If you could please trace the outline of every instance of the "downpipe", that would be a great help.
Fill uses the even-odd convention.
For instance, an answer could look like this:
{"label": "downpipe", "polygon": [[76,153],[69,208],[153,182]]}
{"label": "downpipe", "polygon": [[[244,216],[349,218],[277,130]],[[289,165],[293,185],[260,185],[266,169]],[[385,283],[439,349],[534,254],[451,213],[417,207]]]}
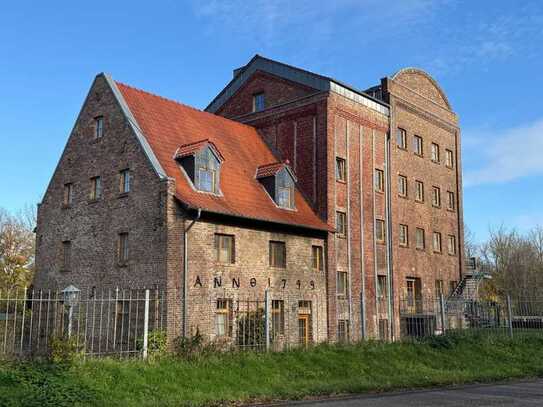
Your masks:
{"label": "downpipe", "polygon": [[187,332],[188,334],[188,233],[195,223],[200,219],[201,215],[201,210],[202,209],[198,208],[196,217],[192,221],[188,227],[184,229],[183,234],[183,249],[184,253],[183,258],[183,320],[183,336],[188,337]]}

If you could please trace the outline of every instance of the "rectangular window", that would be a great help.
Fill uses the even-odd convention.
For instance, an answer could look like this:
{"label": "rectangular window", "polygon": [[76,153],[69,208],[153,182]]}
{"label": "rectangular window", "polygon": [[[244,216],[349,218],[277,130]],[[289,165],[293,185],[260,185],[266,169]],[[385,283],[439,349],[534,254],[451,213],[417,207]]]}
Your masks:
{"label": "rectangular window", "polygon": [[452,211],[456,210],[455,209],[455,196],[454,192],[448,191],[447,194],[448,197],[447,202],[447,208]]}
{"label": "rectangular window", "polygon": [[131,183],[131,174],[129,169],[125,169],[120,172],[120,182],[119,189],[120,193],[127,193],[130,191]]}
{"label": "rectangular window", "polygon": [[345,182],[346,180],[346,160],[342,158],[338,157],[336,157],[336,180],[339,181]]}
{"label": "rectangular window", "polygon": [[388,295],[387,296],[388,291],[387,282],[387,277],[383,275],[378,275],[377,294],[378,300],[380,301],[384,301],[387,299]]}
{"label": "rectangular window", "polygon": [[98,139],[102,137],[103,137],[104,131],[104,120],[102,116],[100,116],[95,118],[95,138]]}
{"label": "rectangular window", "polygon": [[438,144],[434,143],[432,143],[431,146],[431,160],[434,162],[439,163],[440,161],[440,149]]}
{"label": "rectangular window", "polygon": [[273,338],[284,334],[285,319],[284,314],[284,300],[272,300],[272,336]]}
{"label": "rectangular window", "polygon": [[217,299],[216,305],[215,322],[215,332],[217,336],[224,337],[230,337],[232,333],[232,300],[226,299]]}
{"label": "rectangular window", "polygon": [[219,234],[215,234],[216,258],[218,262],[227,264],[231,264],[235,263],[235,239],[233,235]]}
{"label": "rectangular window", "polygon": [[384,171],[379,169],[375,169],[374,184],[375,190],[379,192],[384,192]]}
{"label": "rectangular window", "polygon": [[74,188],[72,183],[66,183],[64,186],[63,204],[66,205],[71,205],[73,202],[74,192]]}
{"label": "rectangular window", "polygon": [[453,168],[454,164],[453,153],[451,150],[447,149],[446,150],[446,166],[450,168]]}
{"label": "rectangular window", "polygon": [[398,128],[397,131],[397,146],[402,149],[407,149],[406,132],[407,131],[401,128]]}
{"label": "rectangular window", "polygon": [[400,224],[399,227],[399,242],[400,246],[402,246],[407,247],[409,238],[408,237],[408,226],[406,225]]}
{"label": "rectangular window", "polygon": [[422,228],[416,228],[416,248],[422,250],[426,249],[425,248],[425,230]]}
{"label": "rectangular window", "polygon": [[91,178],[91,184],[90,199],[92,200],[96,200],[100,198],[102,194],[102,190],[101,177],[98,176],[96,177]]}
{"label": "rectangular window", "polygon": [[456,253],[456,237],[453,235],[448,235],[448,254],[451,255],[455,255]]}
{"label": "rectangular window", "polygon": [[433,186],[432,189],[432,205],[435,207],[439,207],[441,206],[441,202],[440,189],[439,187]]}
{"label": "rectangular window", "polygon": [[337,295],[339,296],[343,296],[343,297],[347,296],[348,286],[348,276],[347,272],[341,271],[337,271]]}
{"label": "rectangular window", "polygon": [[270,241],[269,246],[269,263],[271,267],[282,268],[286,268],[286,246],[285,242],[274,241]]}
{"label": "rectangular window", "polygon": [[420,202],[424,202],[424,183],[421,181],[416,181],[416,201]]}
{"label": "rectangular window", "polygon": [[433,232],[433,251],[437,253],[441,253],[442,251],[442,242],[441,233],[439,232]]}
{"label": "rectangular window", "polygon": [[253,112],[259,112],[265,109],[265,94],[262,92],[253,95]]}
{"label": "rectangular window", "polygon": [[421,136],[415,135],[413,141],[413,146],[415,154],[420,155],[418,156],[423,156],[423,140]]}
{"label": "rectangular window", "polygon": [[118,257],[119,263],[123,264],[127,262],[129,257],[129,256],[128,233],[120,233],[119,235],[118,248]]}
{"label": "rectangular window", "polygon": [[338,321],[337,332],[337,336],[338,342],[343,343],[349,342],[349,320],[341,319],[339,320]]}
{"label": "rectangular window", "polygon": [[63,241],[62,244],[62,271],[70,271],[71,269],[71,241]]}
{"label": "rectangular window", "polygon": [[375,238],[378,243],[384,243],[385,241],[386,235],[385,228],[385,224],[384,220],[378,219],[376,219],[376,224],[375,229],[376,227],[375,234]]}
{"label": "rectangular window", "polygon": [[407,177],[403,176],[404,175],[399,175],[398,178],[398,194],[402,197],[407,197],[408,195]]}
{"label": "rectangular window", "polygon": [[436,280],[435,283],[435,291],[436,299],[439,299],[442,294],[444,294],[444,284],[443,280]]}
{"label": "rectangular window", "polygon": [[414,313],[419,312],[422,306],[421,300],[422,294],[422,286],[420,278],[406,278],[406,293],[407,305],[409,312]]}
{"label": "rectangular window", "polygon": [[346,214],[345,212],[337,211],[336,214],[336,231],[338,235],[338,237],[345,237],[347,233]]}
{"label": "rectangular window", "polygon": [[324,269],[324,262],[323,247],[321,246],[314,246],[316,245],[312,246],[312,266],[313,270],[318,271],[323,271]]}
{"label": "rectangular window", "polygon": [[216,188],[216,171],[213,169],[200,167],[198,170],[198,189],[207,192],[215,192]]}

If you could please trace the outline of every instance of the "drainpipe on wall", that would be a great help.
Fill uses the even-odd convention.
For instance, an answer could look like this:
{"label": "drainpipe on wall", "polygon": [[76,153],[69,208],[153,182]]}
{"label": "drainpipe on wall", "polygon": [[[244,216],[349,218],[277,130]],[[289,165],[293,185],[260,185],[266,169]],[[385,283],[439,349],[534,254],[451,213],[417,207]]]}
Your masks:
{"label": "drainpipe on wall", "polygon": [[391,183],[390,142],[390,131],[385,136],[385,167],[386,175],[385,179],[386,187],[385,214],[387,233],[387,249],[386,253],[387,269],[387,286],[388,296],[387,313],[389,317],[389,329],[391,340],[395,341],[395,330],[394,307],[394,292],[392,259],[392,235],[391,212]]}
{"label": "drainpipe on wall", "polygon": [[195,223],[200,219],[201,215],[201,210],[202,209],[198,208],[196,218],[192,220],[192,221],[188,227],[184,229],[183,236],[183,248],[184,252],[183,259],[183,321],[183,336],[187,338],[188,326],[188,265],[188,233]]}

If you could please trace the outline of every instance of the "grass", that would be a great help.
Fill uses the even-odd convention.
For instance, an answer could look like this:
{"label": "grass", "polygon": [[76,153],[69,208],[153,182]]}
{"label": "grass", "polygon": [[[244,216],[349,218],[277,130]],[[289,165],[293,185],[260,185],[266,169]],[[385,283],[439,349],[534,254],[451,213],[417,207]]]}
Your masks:
{"label": "grass", "polygon": [[143,406],[218,405],[259,400],[296,399],[311,396],[380,391],[491,381],[516,378],[543,376],[543,338],[535,336],[513,338],[463,334],[428,339],[420,343],[368,343],[346,346],[321,345],[307,351],[298,350],[281,353],[258,354],[254,353],[219,354],[188,361],[168,357],[150,362],[136,360],[92,359],[67,366],[25,362],[0,362],[0,406],[76,406],[81,405]]}

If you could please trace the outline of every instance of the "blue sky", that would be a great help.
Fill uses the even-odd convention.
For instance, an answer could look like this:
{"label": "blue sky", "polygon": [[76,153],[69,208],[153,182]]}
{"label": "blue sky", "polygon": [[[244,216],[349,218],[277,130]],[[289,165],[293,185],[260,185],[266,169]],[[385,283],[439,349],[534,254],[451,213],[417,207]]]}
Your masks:
{"label": "blue sky", "polygon": [[362,88],[368,87],[405,66],[419,66],[434,76],[446,91],[455,111],[460,115],[463,134],[464,188],[465,220],[479,240],[484,239],[490,226],[503,224],[525,230],[543,221],[543,106],[541,102],[543,62],[543,1],[377,0],[341,0],[320,2],[313,0],[152,1],[33,2],[20,0],[0,4],[0,206],[12,211],[40,201],[92,80],[98,72],[107,71],[116,79],[203,109],[230,79],[232,69],[242,65],[257,53],[327,75]]}

